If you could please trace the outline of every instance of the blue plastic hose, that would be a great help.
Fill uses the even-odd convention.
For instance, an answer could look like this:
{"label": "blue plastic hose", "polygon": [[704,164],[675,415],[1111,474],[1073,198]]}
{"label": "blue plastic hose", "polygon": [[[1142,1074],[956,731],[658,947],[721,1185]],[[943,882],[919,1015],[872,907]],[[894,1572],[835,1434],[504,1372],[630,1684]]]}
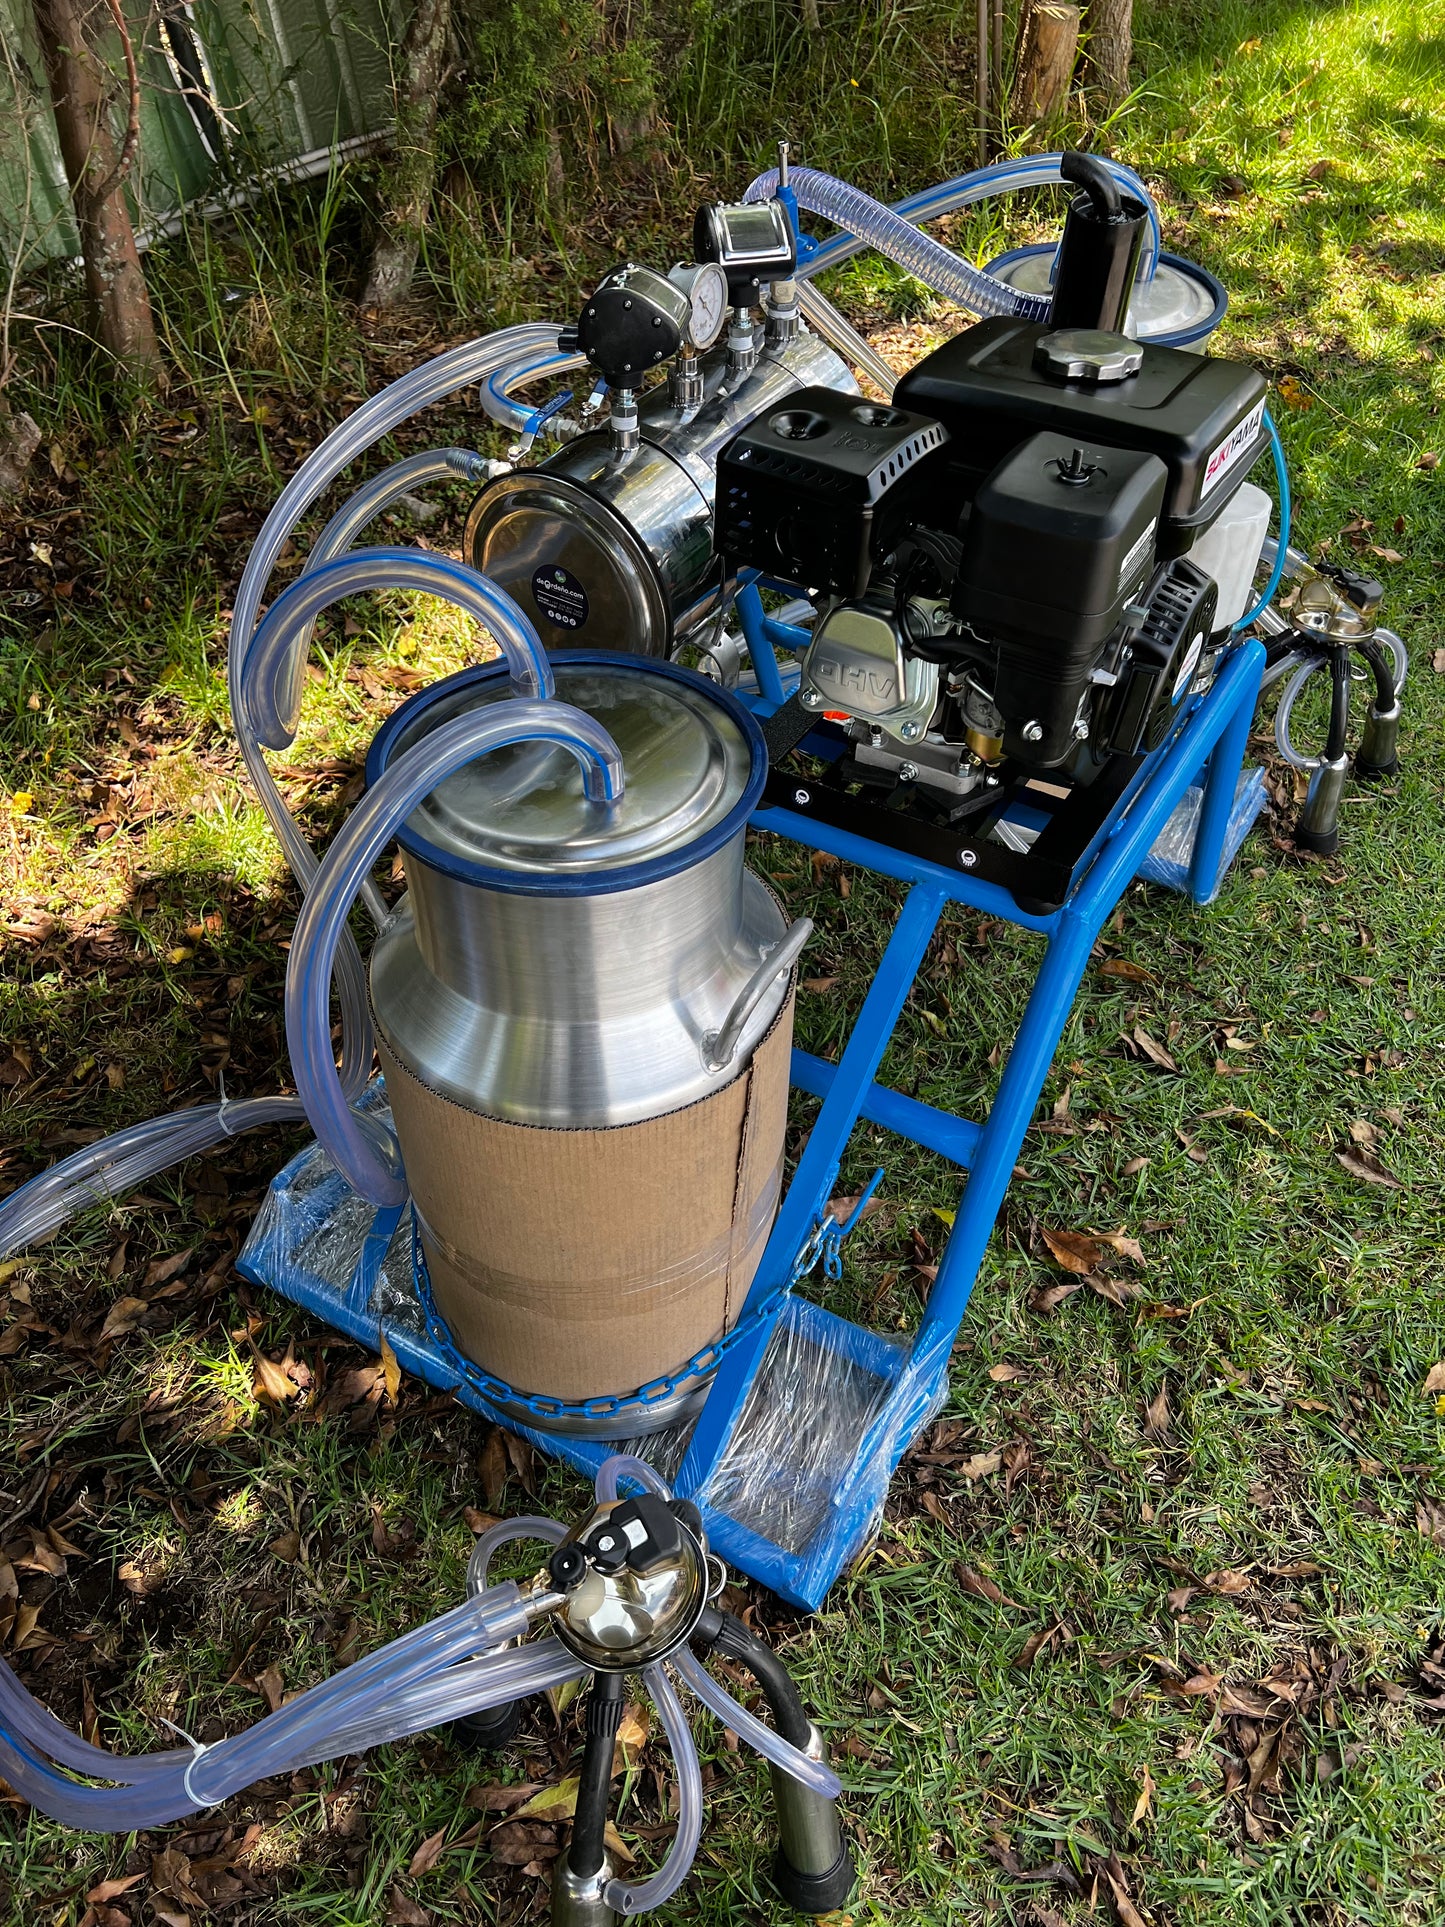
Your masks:
{"label": "blue plastic hose", "polygon": [[1286,460],[1280,435],[1267,408],[1263,414],[1263,423],[1269,435],[1279,494],[1278,513],[1279,528],[1277,537],[1275,562],[1266,588],[1254,607],[1233,626],[1232,633],[1238,633],[1251,627],[1271,604],[1284,574],[1291,529],[1292,502]]}

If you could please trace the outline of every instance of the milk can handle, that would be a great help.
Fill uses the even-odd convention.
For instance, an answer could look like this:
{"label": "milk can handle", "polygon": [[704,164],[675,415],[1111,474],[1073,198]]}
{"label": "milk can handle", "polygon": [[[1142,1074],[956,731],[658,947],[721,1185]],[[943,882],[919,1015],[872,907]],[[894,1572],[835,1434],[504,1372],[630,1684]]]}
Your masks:
{"label": "milk can handle", "polygon": [[710,1073],[718,1074],[729,1066],[736,1054],[745,1026],[772,983],[793,965],[814,930],[812,920],[804,917],[792,924],[778,945],[767,952],[740,993],[720,1030],[706,1033],[700,1042],[703,1065]]}
{"label": "milk can handle", "polygon": [[601,808],[621,798],[624,782],[621,757],[607,731],[588,714],[562,702],[514,699],[455,717],[415,744],[385,770],[338,833],[307,892],[294,929],[286,982],[287,1041],[298,1092],[318,1140],[355,1190],[376,1206],[403,1205],[409,1193],[394,1136],[374,1114],[351,1109],[338,1077],[330,1036],[330,994],[333,965],[349,909],[382,848],[421,801],[449,775],[489,751],[526,740],[550,741],[571,753],[582,768],[584,796]]}

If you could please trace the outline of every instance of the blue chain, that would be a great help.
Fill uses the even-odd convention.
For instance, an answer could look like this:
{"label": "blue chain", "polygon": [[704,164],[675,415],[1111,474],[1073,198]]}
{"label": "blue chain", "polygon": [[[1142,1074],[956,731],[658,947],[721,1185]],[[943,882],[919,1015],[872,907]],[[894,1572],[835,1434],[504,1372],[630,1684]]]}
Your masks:
{"label": "blue chain", "polygon": [[822,1258],[829,1278],[841,1275],[838,1246],[860,1219],[884,1172],[879,1168],[846,1223],[840,1224],[825,1206],[797,1258],[788,1282],[767,1295],[720,1339],[696,1353],[674,1372],[646,1383],[630,1393],[570,1401],[519,1391],[462,1356],[435,1302],[414,1208],[411,1214],[412,1261],[416,1292],[426,1318],[428,1333],[438,1352],[471,1392],[490,1404],[520,1408],[543,1428],[560,1420],[623,1419],[630,1412],[643,1412],[673,1395],[684,1384],[712,1374],[728,1352],[770,1322],[796,1285]]}

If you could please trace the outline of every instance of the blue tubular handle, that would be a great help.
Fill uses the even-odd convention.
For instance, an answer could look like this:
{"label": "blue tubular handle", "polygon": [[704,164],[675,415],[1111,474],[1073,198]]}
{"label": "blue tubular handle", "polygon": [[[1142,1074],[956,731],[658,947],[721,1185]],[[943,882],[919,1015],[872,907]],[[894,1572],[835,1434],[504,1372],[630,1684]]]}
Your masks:
{"label": "blue tubular handle", "polygon": [[396,760],[363,798],[333,842],[305,898],[294,929],[286,982],[287,1039],[297,1090],[318,1139],[355,1190],[376,1206],[400,1206],[408,1190],[395,1141],[378,1119],[352,1111],[338,1077],[330,1035],[330,991],[333,966],[350,907],[382,848],[419,803],[453,772],[494,749],[526,741],[552,742],[570,752],[582,768],[584,796],[599,807],[621,797],[624,783],[621,756],[607,731],[585,712],[563,703],[513,700],[467,712],[436,729]]}
{"label": "blue tubular handle", "polygon": [[1279,493],[1278,526],[1275,562],[1266,588],[1254,607],[1234,625],[1234,634],[1243,631],[1256,622],[1272,602],[1284,573],[1291,530],[1292,504],[1287,465],[1281,439],[1271,414],[1266,408],[1262,417],[1270,440]]}
{"label": "blue tubular handle", "polygon": [[304,642],[318,613],[352,593],[385,589],[406,589],[432,594],[470,613],[495,637],[508,661],[514,693],[531,698],[549,698],[555,690],[550,663],[534,626],[515,602],[491,581],[471,567],[421,549],[369,548],[351,551],[302,575],[268,610],[248,646],[240,684],[241,715],[236,718],[237,729],[273,749],[286,748],[293,739],[292,715],[293,653]]}

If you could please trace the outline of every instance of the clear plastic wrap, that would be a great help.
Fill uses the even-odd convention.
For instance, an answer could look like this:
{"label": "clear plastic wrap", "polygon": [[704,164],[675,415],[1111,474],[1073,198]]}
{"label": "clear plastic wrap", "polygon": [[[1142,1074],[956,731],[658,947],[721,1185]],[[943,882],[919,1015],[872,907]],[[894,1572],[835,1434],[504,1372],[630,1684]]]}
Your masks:
{"label": "clear plastic wrap", "polygon": [[[1186,790],[1138,870],[1140,878],[1182,893],[1188,892],[1190,867],[1203,797],[1202,785],[1194,785]],[[1256,766],[1247,766],[1240,772],[1225,834],[1220,875],[1228,870],[1265,802],[1265,779],[1263,770]]]}

